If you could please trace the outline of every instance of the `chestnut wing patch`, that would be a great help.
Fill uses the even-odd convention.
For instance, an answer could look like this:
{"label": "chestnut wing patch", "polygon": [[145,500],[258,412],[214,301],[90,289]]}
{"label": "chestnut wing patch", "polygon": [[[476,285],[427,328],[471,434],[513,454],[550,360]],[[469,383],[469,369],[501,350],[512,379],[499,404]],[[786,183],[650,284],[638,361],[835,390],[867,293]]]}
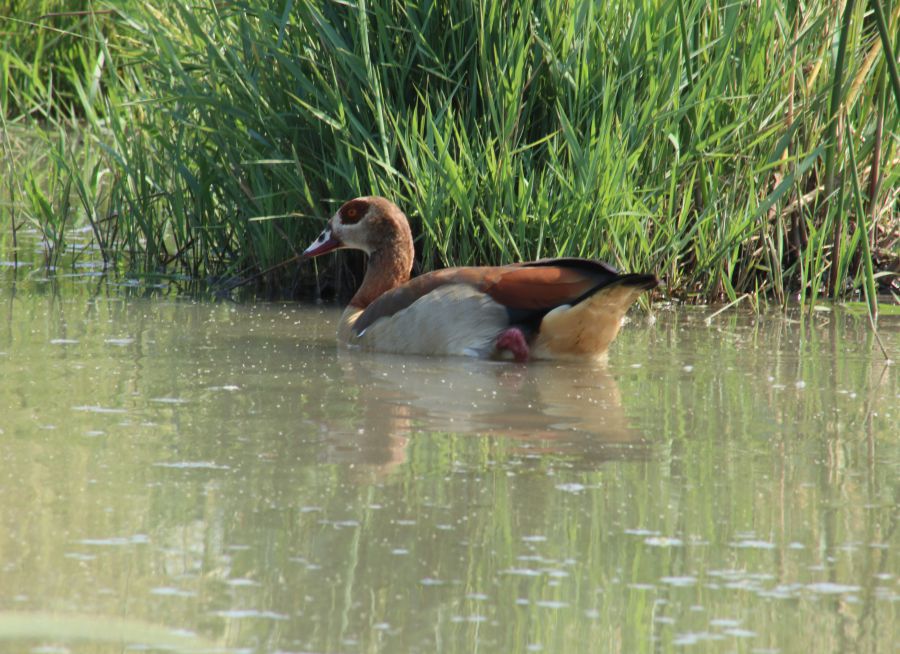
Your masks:
{"label": "chestnut wing patch", "polygon": [[484,289],[496,301],[511,309],[539,311],[547,311],[564,304],[573,304],[619,277],[603,269],[593,269],[561,264],[542,263],[541,265],[526,264],[520,267],[502,269],[496,280]]}

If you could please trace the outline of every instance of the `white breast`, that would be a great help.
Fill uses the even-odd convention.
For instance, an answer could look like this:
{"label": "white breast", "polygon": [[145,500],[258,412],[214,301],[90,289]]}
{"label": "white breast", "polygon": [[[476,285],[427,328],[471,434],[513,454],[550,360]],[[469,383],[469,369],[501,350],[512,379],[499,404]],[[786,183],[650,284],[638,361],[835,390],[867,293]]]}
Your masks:
{"label": "white breast", "polygon": [[422,297],[405,309],[391,316],[379,319],[364,330],[360,335],[347,339],[347,344],[369,350],[386,352],[443,355],[460,355],[480,357],[490,356],[494,349],[494,343],[499,333],[509,325],[507,310],[489,296],[466,284],[451,284],[438,288]]}

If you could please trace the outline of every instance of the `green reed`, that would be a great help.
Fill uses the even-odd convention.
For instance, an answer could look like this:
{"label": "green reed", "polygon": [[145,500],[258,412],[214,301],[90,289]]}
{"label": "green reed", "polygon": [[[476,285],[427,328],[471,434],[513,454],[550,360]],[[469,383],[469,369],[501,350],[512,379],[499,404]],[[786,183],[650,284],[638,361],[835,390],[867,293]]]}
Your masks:
{"label": "green reed", "polygon": [[[627,270],[654,270],[665,277],[671,293],[694,300],[732,300],[745,293],[777,297],[851,296],[869,276],[856,227],[866,220],[848,183],[856,175],[872,234],[891,234],[898,221],[897,105],[879,100],[879,76],[897,93],[889,33],[898,31],[898,7],[848,2],[666,2],[596,3],[585,0],[517,0],[506,5],[463,0],[421,6],[396,0],[341,3],[319,1],[196,3],[173,0],[161,8],[94,2],[95,15],[71,17],[85,39],[66,76],[67,101],[6,84],[5,113],[27,124],[31,106],[83,133],[103,162],[90,176],[75,158],[54,160],[47,174],[75,180],[54,186],[49,207],[62,207],[70,191],[108,257],[133,270],[183,272],[197,278],[229,278],[268,268],[295,255],[344,199],[373,192],[393,198],[413,220],[422,269],[562,255],[599,257]],[[262,287],[286,293],[308,286],[289,265],[263,276]],[[51,219],[31,200],[23,208],[38,222]],[[882,139],[873,138],[880,119],[887,128]],[[3,24],[14,31],[31,21]],[[856,149],[851,163],[847,143],[852,139]],[[841,130],[846,115],[855,131]]]}

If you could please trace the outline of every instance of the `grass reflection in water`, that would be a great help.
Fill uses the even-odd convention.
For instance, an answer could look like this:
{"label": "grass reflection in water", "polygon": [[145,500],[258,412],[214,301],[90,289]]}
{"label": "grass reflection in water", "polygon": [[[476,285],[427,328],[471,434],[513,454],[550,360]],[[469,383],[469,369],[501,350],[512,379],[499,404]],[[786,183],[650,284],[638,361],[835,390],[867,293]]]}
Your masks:
{"label": "grass reflection in water", "polygon": [[[164,298],[124,299],[120,293],[13,293],[0,294],[0,579],[2,615],[92,616],[95,637],[86,642],[49,624],[41,634],[5,629],[1,649],[63,644],[74,651],[121,651],[121,642],[162,642],[128,634],[111,643],[108,616],[198,634],[214,650],[345,652],[598,651],[792,651],[891,652],[897,637],[897,402],[900,390],[895,367],[885,367],[862,318],[836,310],[811,316],[729,313],[705,326],[706,310],[660,311],[654,324],[638,318],[619,337],[606,366],[515,365],[461,360],[393,357],[337,352],[333,345],[335,311],[280,305],[205,304]],[[900,341],[897,317],[882,316],[881,336],[896,359]]]}

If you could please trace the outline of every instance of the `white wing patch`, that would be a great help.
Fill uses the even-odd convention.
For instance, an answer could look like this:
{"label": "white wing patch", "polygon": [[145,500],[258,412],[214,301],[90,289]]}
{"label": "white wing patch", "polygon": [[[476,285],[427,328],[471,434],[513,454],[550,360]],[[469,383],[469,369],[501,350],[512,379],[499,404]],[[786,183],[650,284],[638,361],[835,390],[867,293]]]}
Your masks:
{"label": "white wing patch", "polygon": [[386,352],[432,355],[456,355],[486,357],[493,353],[495,341],[499,333],[509,325],[507,310],[486,294],[467,284],[450,284],[431,291],[403,310],[391,316],[379,319],[369,326],[359,335],[349,339],[349,345],[357,345],[365,349]]}

